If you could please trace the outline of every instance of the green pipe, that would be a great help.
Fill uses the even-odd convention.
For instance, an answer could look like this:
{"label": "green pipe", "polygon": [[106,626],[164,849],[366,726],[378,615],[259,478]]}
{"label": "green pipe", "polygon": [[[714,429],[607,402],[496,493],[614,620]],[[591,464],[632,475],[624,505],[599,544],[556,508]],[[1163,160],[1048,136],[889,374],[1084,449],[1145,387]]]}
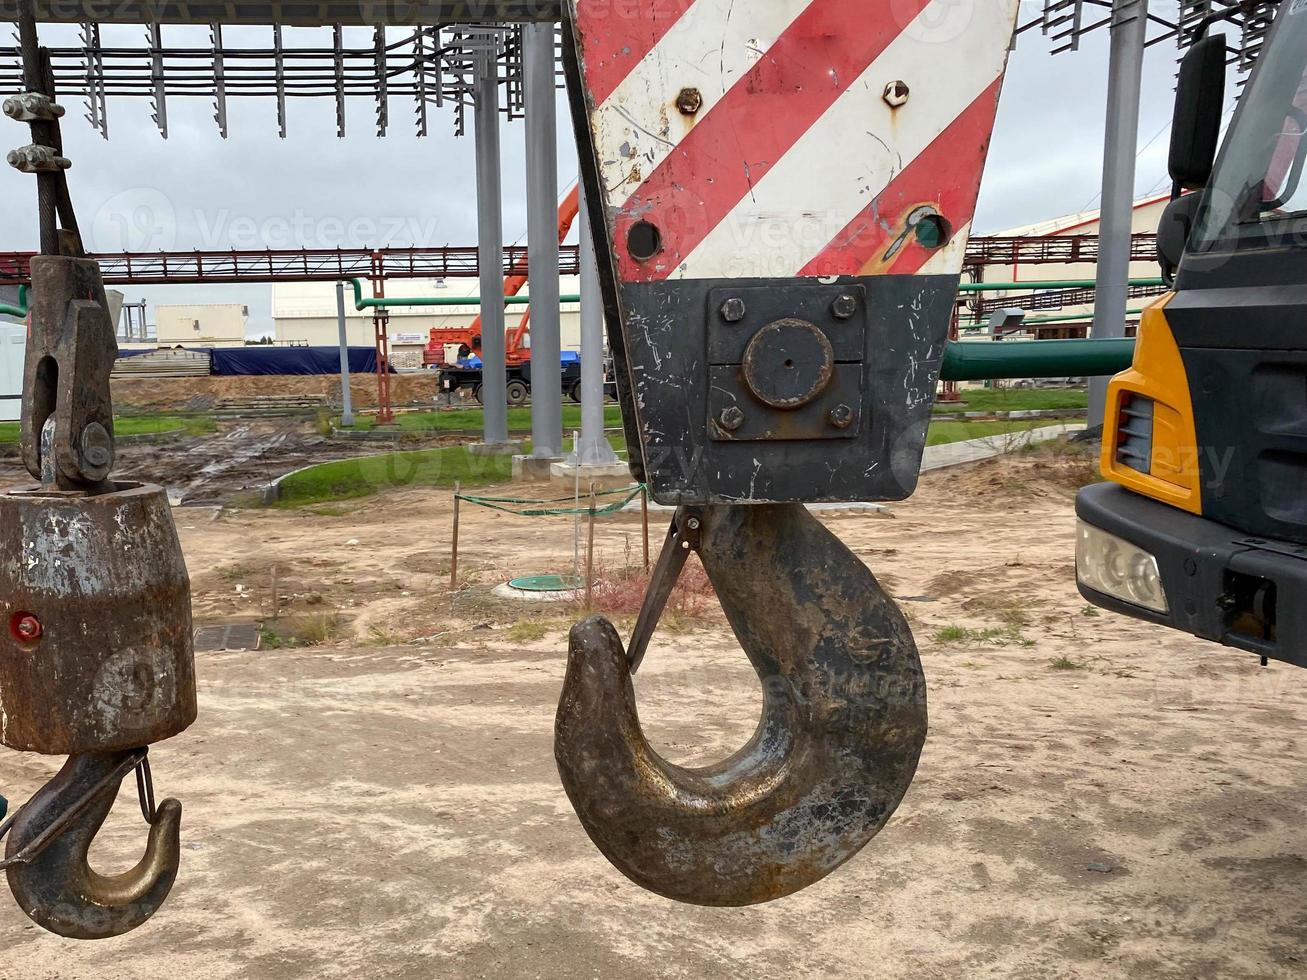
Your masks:
{"label": "green pipe", "polygon": [[941,376],[944,381],[976,381],[1012,378],[1088,377],[1113,375],[1131,367],[1136,342],[1133,338],[1108,339],[983,342],[948,342]]}
{"label": "green pipe", "polygon": [[0,304],[0,314],[6,315],[19,318],[25,318],[28,313],[28,302],[27,298],[29,289],[28,285],[20,284],[18,288],[18,306],[13,306],[6,304]]}
{"label": "green pipe", "polygon": [[[1092,288],[1097,285],[1095,280],[1057,280],[1053,281],[1000,282],[964,282],[959,285],[959,292],[966,293],[1001,291],[1036,291],[1047,290]],[[1128,286],[1161,286],[1165,283],[1159,278],[1129,279]]]}
{"label": "green pipe", "polygon": [[[370,308],[404,307],[409,306],[422,307],[481,306],[481,297],[408,297],[364,298],[362,294],[362,280],[354,278],[349,280],[354,290],[355,309],[360,311]],[[504,301],[507,306],[524,306],[530,303],[530,296],[508,296]],[[559,297],[560,303],[578,303],[582,298],[578,295],[563,295]]]}

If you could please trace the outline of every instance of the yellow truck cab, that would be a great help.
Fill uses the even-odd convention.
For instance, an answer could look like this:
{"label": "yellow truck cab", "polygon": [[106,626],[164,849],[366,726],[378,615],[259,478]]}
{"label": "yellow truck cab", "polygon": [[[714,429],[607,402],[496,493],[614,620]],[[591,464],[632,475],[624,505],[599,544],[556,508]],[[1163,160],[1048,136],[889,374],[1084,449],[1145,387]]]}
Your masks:
{"label": "yellow truck cab", "polygon": [[1223,36],[1204,36],[1187,54],[1181,71],[1171,155],[1175,196],[1159,230],[1159,257],[1173,290],[1144,313],[1132,367],[1112,380],[1107,398],[1100,470],[1109,482],[1084,489],[1077,500],[1079,591],[1096,605],[1299,666],[1307,666],[1307,180],[1307,0],[1285,0],[1217,158],[1216,147],[1224,98],[1226,49]]}

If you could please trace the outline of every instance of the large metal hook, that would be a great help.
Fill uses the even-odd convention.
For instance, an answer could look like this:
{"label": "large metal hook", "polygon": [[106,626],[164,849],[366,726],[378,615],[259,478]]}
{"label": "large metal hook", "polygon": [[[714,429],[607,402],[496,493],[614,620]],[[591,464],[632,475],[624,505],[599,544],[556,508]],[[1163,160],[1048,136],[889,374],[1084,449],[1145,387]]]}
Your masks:
{"label": "large metal hook", "polygon": [[[181,803],[169,798],[155,808],[145,749],[121,752],[89,753],[70,756],[60,772],[13,817],[4,861],[11,890],[25,913],[37,924],[54,933],[71,939],[99,939],[123,935],[146,922],[163,905],[179,871]],[[118,797],[121,779],[135,768],[143,813],[150,827],[145,855],[131,871],[115,876],[101,876],[88,865],[88,850]]]}
{"label": "large metal hook", "polygon": [[[572,629],[568,666],[556,722],[555,752],[562,782],[588,834],[609,860],[632,881],[669,898],[700,905],[741,906],[776,899],[806,887],[847,861],[881,829],[900,802],[913,777],[927,728],[925,683],[915,645],[903,614],[862,562],[799,504],[683,508],[678,512],[627,655],[613,625],[595,616]],[[640,728],[631,674],[671,589],[666,573],[675,575],[688,549],[698,550],[730,623],[763,684],[764,704],[760,723],[751,741],[731,758],[707,768],[689,769],[670,764],[651,749]]]}

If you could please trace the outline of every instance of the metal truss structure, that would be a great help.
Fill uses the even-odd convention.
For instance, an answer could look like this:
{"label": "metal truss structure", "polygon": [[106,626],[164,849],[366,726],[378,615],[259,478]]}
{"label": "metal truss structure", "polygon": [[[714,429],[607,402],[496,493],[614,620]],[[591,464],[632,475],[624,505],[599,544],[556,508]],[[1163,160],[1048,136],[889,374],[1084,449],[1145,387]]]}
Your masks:
{"label": "metal truss structure", "polygon": [[[1251,68],[1263,43],[1279,0],[1175,0],[1177,16],[1173,19],[1150,13],[1148,17],[1151,29],[1148,46],[1174,39],[1181,49],[1188,46],[1202,20],[1210,15],[1229,13],[1228,22],[1239,31],[1237,46],[1230,48],[1231,61],[1244,73]],[[1113,26],[1116,6],[1112,0],[1044,0],[1040,16],[1018,27],[1018,35],[1036,29],[1051,40],[1054,54],[1078,50],[1082,38],[1092,32]]]}
{"label": "metal truss structure", "polygon": [[[1090,306],[1095,302],[1096,291],[1092,288],[1075,288],[1058,290],[1044,290],[1015,297],[1010,295],[973,300],[967,303],[966,310],[979,320],[983,321],[996,311],[1016,306],[1028,312],[1061,310],[1069,307]],[[1153,297],[1164,294],[1168,289],[1164,286],[1128,286],[1128,298],[1135,299]],[[1023,289],[1037,287],[1038,283],[1032,282],[1012,291],[1021,293]]]}
{"label": "metal truss structure", "polygon": [[[349,249],[307,249],[105,253],[92,256],[99,261],[106,283],[118,285],[297,282],[332,282],[350,279],[478,278],[478,249],[472,245],[427,248]],[[968,244],[965,265],[970,279],[980,280],[983,267],[1096,263],[1100,244],[1096,235],[1034,237],[973,237]],[[29,283],[28,263],[33,252],[0,252],[0,287]],[[528,274],[528,249],[523,246],[505,246],[503,276],[523,276]],[[1132,261],[1152,261],[1156,256],[1156,235],[1138,234],[1132,242]],[[560,275],[579,275],[578,245],[563,245],[559,249]]]}
{"label": "metal truss structure", "polygon": [[[1001,266],[1094,263],[1098,261],[1100,239],[1095,235],[1029,237],[973,236],[969,241],[963,267],[973,280],[981,280],[980,269],[987,266]],[[1152,262],[1157,258],[1156,234],[1139,232],[1131,238],[1131,261]]]}
{"label": "metal truss structure", "polygon": [[[334,101],[338,137],[345,136],[347,100],[371,100],[377,136],[385,136],[392,124],[392,103],[409,103],[418,137],[429,135],[431,110],[452,106],[456,136],[465,134],[477,60],[495,64],[502,93],[499,111],[512,120],[523,114],[522,25],[451,25],[414,28],[348,28],[338,25],[315,30],[316,44],[290,43],[281,24],[266,27],[268,42],[252,46],[227,42],[223,23],[208,24],[208,44],[168,43],[165,24],[147,23],[136,45],[105,43],[98,23],[81,23],[78,46],[50,47],[56,87],[63,98],[80,97],[85,101],[85,118],[105,139],[109,136],[108,102],[118,98],[148,98],[161,136],[167,139],[169,98],[210,98],[219,134],[228,137],[228,107],[231,99],[274,98],[280,137],[288,136],[288,102],[301,98]],[[16,45],[0,48],[0,95],[22,90],[21,59]],[[357,43],[365,33],[370,42]]]}
{"label": "metal truss structure", "polygon": [[[105,283],[119,285],[191,284],[212,283],[333,282],[351,279],[418,279],[475,278],[479,277],[478,248],[445,246],[428,248],[348,249],[305,249],[103,253],[91,256],[99,262]],[[34,252],[0,252],[0,285],[17,285],[29,282],[28,263]],[[504,277],[528,275],[528,249],[523,246],[504,246]],[[560,247],[560,273],[567,275],[579,275],[578,248],[573,245]]]}

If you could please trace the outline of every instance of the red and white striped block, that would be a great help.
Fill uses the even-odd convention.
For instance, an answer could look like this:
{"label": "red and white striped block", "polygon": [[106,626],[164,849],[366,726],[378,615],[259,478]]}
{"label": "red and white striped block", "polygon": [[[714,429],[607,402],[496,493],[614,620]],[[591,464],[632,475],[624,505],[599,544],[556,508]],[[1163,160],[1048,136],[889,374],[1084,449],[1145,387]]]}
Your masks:
{"label": "red and white striped block", "polygon": [[[574,0],[573,24],[620,281],[635,283],[677,279],[728,279],[960,273],[1020,0]],[[630,227],[641,220],[657,227],[662,245],[656,256],[638,262],[625,247]],[[952,237],[942,247],[927,248],[911,233],[914,215],[941,214]],[[689,88],[700,106],[690,114],[678,108],[678,97]],[[886,87],[906,84],[907,101],[892,106]]]}

